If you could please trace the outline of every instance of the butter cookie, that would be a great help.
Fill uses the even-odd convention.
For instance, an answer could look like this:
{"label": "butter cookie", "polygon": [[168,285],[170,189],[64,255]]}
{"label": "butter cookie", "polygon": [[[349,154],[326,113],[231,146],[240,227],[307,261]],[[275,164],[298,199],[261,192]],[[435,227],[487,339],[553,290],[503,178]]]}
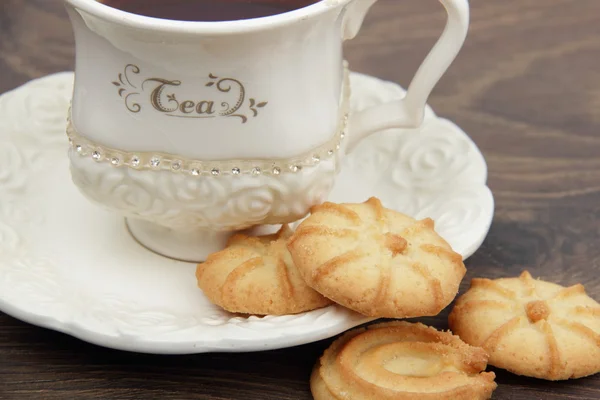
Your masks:
{"label": "butter cookie", "polygon": [[298,272],[286,247],[286,243],[293,232],[285,225],[277,234],[257,237],[238,234],[231,237],[225,249],[209,256],[205,262],[198,265],[196,273],[198,284],[210,301],[230,312],[260,315],[280,315],[300,313],[330,305],[330,301],[306,285]]}
{"label": "butter cookie", "polygon": [[466,270],[460,255],[453,251],[449,244],[434,231],[434,222],[430,219],[416,220],[404,214],[384,208],[378,199],[372,198],[362,204],[343,204],[325,203],[313,208],[309,217],[301,223],[289,242],[288,247],[297,267],[307,284],[333,301],[367,316],[399,318],[436,315],[454,299]]}
{"label": "butter cookie", "polygon": [[459,298],[449,317],[449,327],[467,343],[484,348],[490,356],[490,365],[505,369],[516,374],[548,380],[562,380],[587,376],[600,372],[600,305],[586,294],[584,287],[579,284],[566,288],[556,284],[535,279],[526,271],[516,278],[491,279],[473,279],[469,290]]}
{"label": "butter cookie", "polygon": [[480,400],[489,399],[496,386],[494,372],[484,372],[487,361],[487,355],[483,349],[467,345],[457,337],[448,332],[441,332],[419,323],[393,322],[374,325],[349,331],[334,342],[325,352],[314,368],[311,378],[311,389],[315,400],[426,400]]}

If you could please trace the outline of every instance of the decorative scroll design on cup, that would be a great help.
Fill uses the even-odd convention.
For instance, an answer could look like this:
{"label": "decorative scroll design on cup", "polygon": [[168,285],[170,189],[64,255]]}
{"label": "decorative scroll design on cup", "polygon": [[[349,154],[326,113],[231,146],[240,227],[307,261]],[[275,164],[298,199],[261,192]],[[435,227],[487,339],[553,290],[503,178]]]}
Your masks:
{"label": "decorative scroll design on cup", "polygon": [[238,117],[242,119],[242,123],[246,123],[248,118],[244,115],[235,113],[242,107],[246,94],[246,90],[242,83],[235,79],[227,78],[220,79],[216,76],[210,73],[208,77],[212,80],[206,84],[206,87],[210,87],[215,86],[221,93],[227,93],[231,91],[232,87],[231,85],[223,85],[227,82],[231,82],[237,85],[239,89],[239,95],[236,104],[232,107],[228,102],[224,101],[221,104],[222,110],[219,115],[229,117]]}
{"label": "decorative scroll design on cup", "polygon": [[127,64],[125,67],[123,72],[118,74],[118,79],[112,82],[118,89],[118,93],[120,97],[124,98],[124,103],[126,107],[129,111],[133,113],[137,113],[141,111],[141,107],[140,104],[135,102],[131,97],[140,95],[140,93],[136,91],[138,87],[132,83],[129,74],[134,74],[136,75],[140,73],[140,69],[138,66],[131,64]]}
{"label": "decorative scroll design on cup", "polygon": [[[248,122],[250,112],[252,117],[258,117],[259,109],[267,106],[268,101],[258,101],[254,98],[249,98],[247,102],[247,90],[240,80],[229,77],[221,78],[211,73],[208,76],[209,80],[204,87],[214,88],[220,93],[226,94],[231,93],[237,93],[237,97],[230,102],[226,99],[208,98],[197,100],[178,98],[173,89],[183,86],[182,80],[173,80],[156,77],[148,78],[142,81],[139,89],[132,81],[131,75],[139,75],[141,71],[137,65],[127,63],[123,72],[118,74],[118,79],[112,82],[118,89],[118,95],[124,99],[125,106],[131,113],[139,113],[142,109],[141,105],[133,100],[132,96],[140,96],[145,90],[149,96],[148,101],[153,109],[169,117],[186,118],[198,118],[237,117],[244,123]],[[245,103],[248,107],[247,111],[242,110]]]}
{"label": "decorative scroll design on cup", "polygon": [[[82,157],[90,157],[97,162],[106,162],[115,167],[128,167],[136,170],[169,171],[180,174],[186,174],[195,177],[208,177],[248,175],[256,176],[267,175],[277,176],[282,174],[300,172],[305,167],[314,166],[325,160],[333,159],[337,164],[339,152],[347,132],[350,106],[350,97],[351,93],[348,64],[344,61],[344,75],[343,88],[340,100],[340,115],[336,131],[328,141],[303,154],[291,158],[281,159],[199,160],[187,159],[178,155],[158,152],[129,152],[107,147],[94,142],[86,138],[76,131],[71,121],[70,110],[66,133],[73,152]],[[205,86],[216,86],[219,91],[229,92],[232,86],[226,86],[225,82],[237,82],[243,91],[233,107],[228,104],[222,104],[223,109],[220,113],[225,113],[233,109],[231,113],[223,116],[234,116],[244,102],[245,97],[245,90],[242,84],[235,80],[228,78],[221,79],[214,75],[210,74],[212,85]],[[266,106],[268,102],[257,102],[255,98],[250,98],[248,104],[254,116],[258,115],[258,110]],[[168,81],[155,78],[150,78],[162,85],[163,80],[176,86],[180,85],[180,81]],[[177,101],[180,108],[183,103],[179,103],[174,96],[167,95],[167,105],[169,101]],[[161,100],[162,92],[157,94],[157,102],[161,101],[160,108],[166,106]]]}
{"label": "decorative scroll design on cup", "polygon": [[191,175],[195,177],[213,177],[233,175],[250,175],[254,176],[267,175],[278,175],[286,173],[298,173],[305,167],[314,166],[325,160],[333,159],[337,162],[339,150],[346,135],[348,120],[348,114],[344,113],[339,124],[338,130],[332,138],[322,145],[302,155],[287,159],[257,160],[199,160],[187,159],[176,155],[157,152],[126,152],[99,145],[81,136],[74,128],[69,118],[67,133],[70,144],[75,153],[83,157],[91,157],[94,161],[110,163],[113,167],[128,167],[138,170],[162,170]]}
{"label": "decorative scroll design on cup", "polygon": [[256,103],[256,100],[252,98],[250,100],[249,109],[253,112],[253,116],[255,117],[258,115],[258,111],[257,108],[261,108],[266,106],[269,103],[265,102],[262,102]]}

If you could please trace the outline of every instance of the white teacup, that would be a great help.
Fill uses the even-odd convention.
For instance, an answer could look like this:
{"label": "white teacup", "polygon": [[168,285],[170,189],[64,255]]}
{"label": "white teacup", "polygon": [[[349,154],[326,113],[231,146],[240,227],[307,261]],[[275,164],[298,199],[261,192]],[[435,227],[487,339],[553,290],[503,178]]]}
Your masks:
{"label": "white teacup", "polygon": [[323,0],[305,8],[273,16],[247,20],[216,22],[188,22],[157,19],[127,13],[91,0],[65,0],[76,37],[76,79],[68,134],[71,140],[70,160],[73,180],[87,198],[126,216],[131,233],[145,246],[165,256],[198,262],[223,245],[230,232],[255,225],[289,223],[305,216],[311,207],[324,201],[332,187],[341,156],[368,135],[384,128],[419,126],[429,94],[462,47],[468,28],[468,0],[440,0],[448,12],[448,22],[441,38],[420,67],[404,99],[348,116],[349,87],[341,44],[356,35],[369,8],[377,0]]}

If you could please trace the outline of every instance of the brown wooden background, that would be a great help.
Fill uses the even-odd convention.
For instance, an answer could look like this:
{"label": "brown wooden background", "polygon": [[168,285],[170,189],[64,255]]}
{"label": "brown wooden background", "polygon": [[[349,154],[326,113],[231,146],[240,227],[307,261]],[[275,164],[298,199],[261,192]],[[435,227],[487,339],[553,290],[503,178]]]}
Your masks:
{"label": "brown wooden background", "polygon": [[[492,229],[482,248],[466,262],[469,272],[462,289],[471,277],[516,275],[525,267],[538,276],[567,285],[582,281],[591,295],[600,301],[600,68],[600,0],[472,0],[472,28],[464,51],[432,95],[431,104],[440,115],[453,119],[475,139],[489,163],[489,182],[498,204]],[[214,354],[171,357],[133,354],[103,349],[51,331],[28,325],[0,313],[0,399],[242,399],[249,400],[310,399],[308,380],[311,366],[330,341],[279,351],[248,354]],[[445,14],[436,0],[380,0],[369,15],[360,37],[348,45],[347,57],[354,69],[406,84],[442,29]],[[0,0],[0,93],[32,79],[52,72],[73,69],[73,38],[60,0]],[[600,376],[560,383],[521,378],[497,370],[499,386],[494,399],[600,399]],[[425,321],[445,329],[447,313]]]}

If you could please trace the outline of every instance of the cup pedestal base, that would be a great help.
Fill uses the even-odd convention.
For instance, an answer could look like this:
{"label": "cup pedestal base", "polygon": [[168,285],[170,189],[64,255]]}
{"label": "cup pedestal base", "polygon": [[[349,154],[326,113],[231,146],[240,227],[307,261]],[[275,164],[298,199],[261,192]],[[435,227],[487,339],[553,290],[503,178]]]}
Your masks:
{"label": "cup pedestal base", "polygon": [[131,218],[127,218],[126,223],[129,231],[136,241],[146,248],[153,252],[166,257],[187,262],[192,262],[196,263],[205,261],[208,256],[213,253],[222,250],[225,246],[228,239],[234,232],[219,232],[208,230],[178,231],[145,221]]}

